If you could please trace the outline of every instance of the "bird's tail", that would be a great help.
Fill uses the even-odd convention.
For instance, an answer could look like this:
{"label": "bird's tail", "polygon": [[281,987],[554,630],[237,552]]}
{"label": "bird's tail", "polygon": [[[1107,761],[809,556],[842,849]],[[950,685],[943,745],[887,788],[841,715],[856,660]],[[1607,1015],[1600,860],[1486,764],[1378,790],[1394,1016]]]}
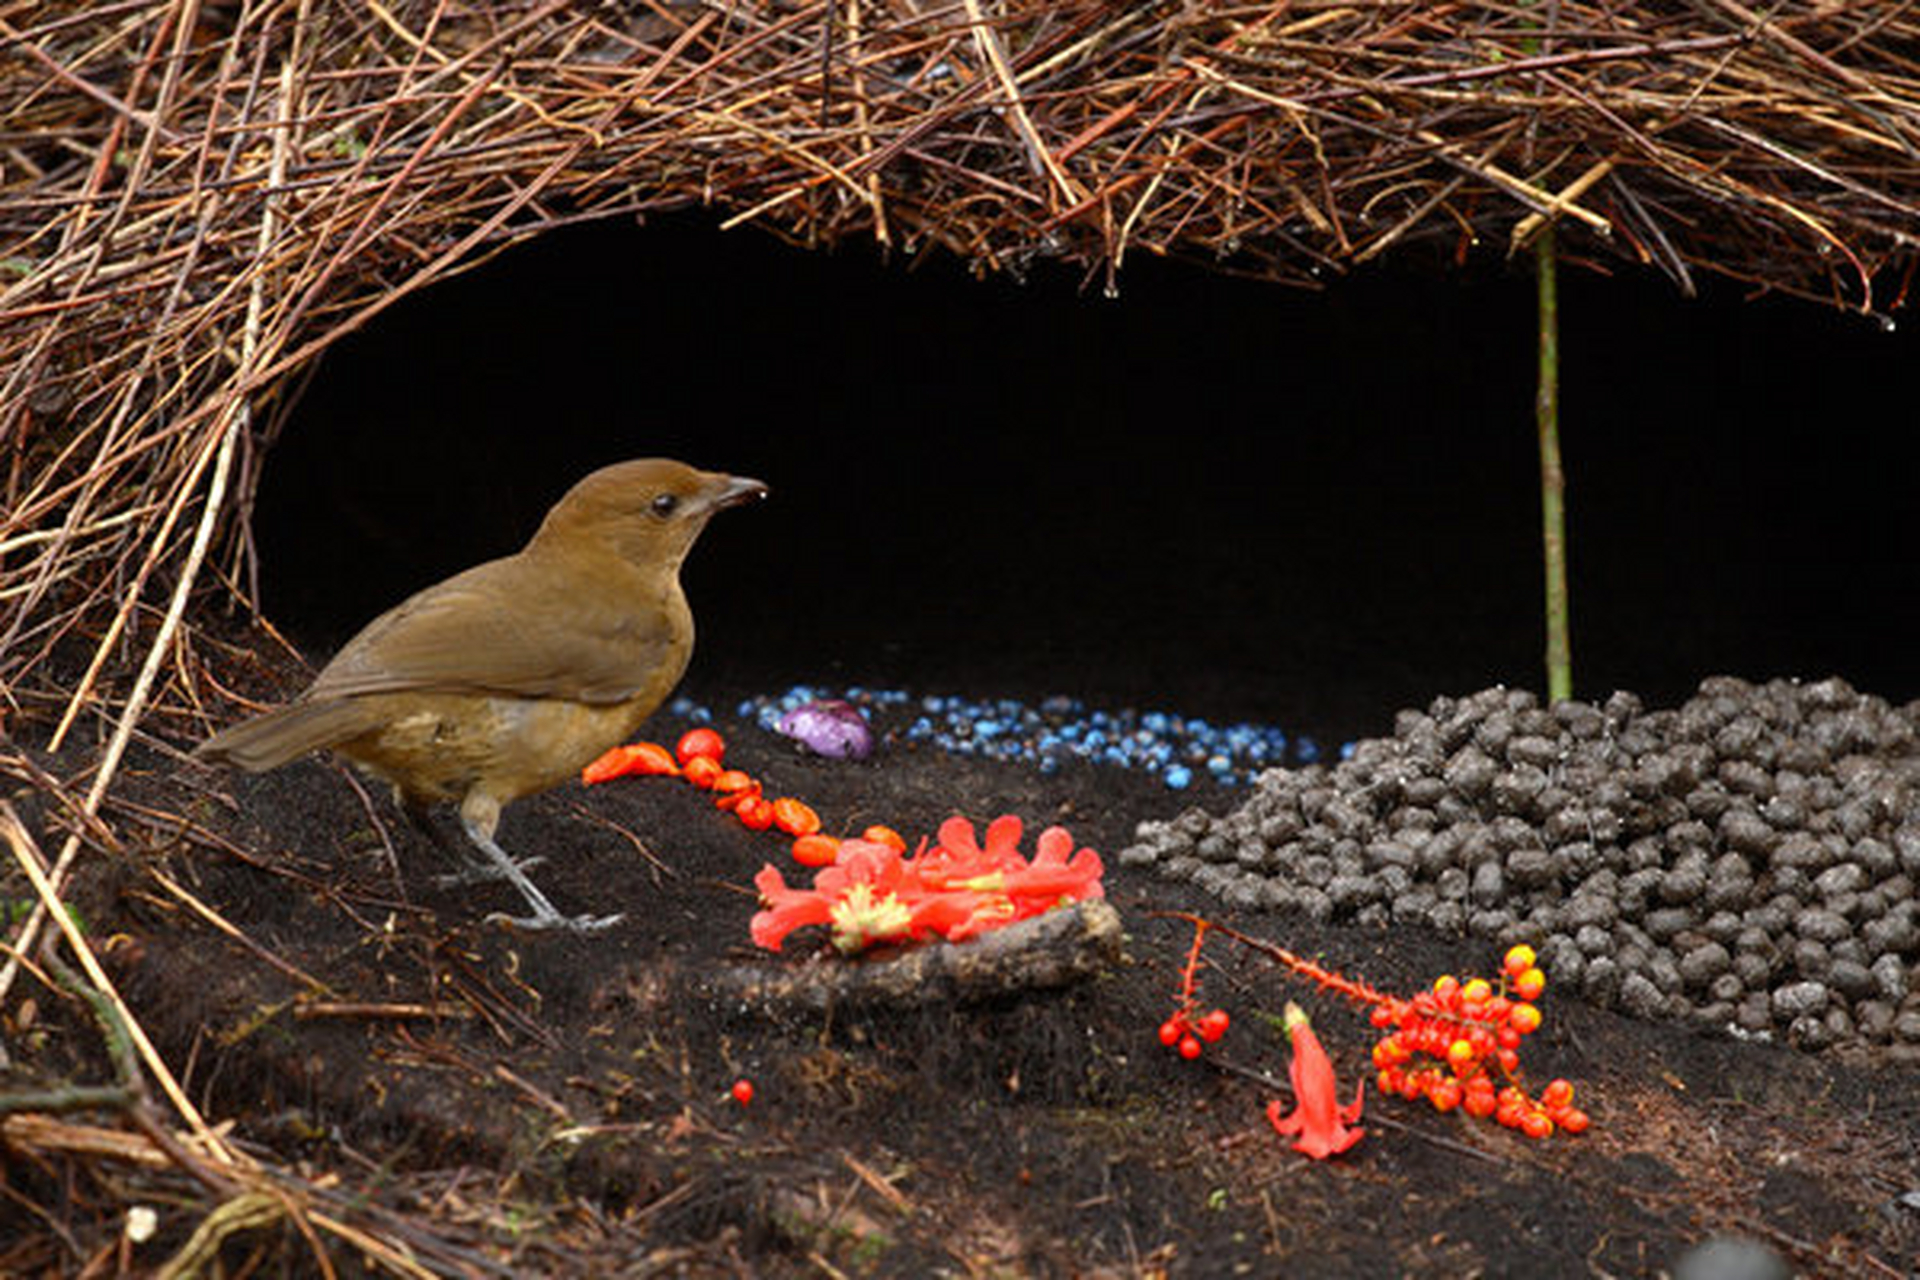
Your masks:
{"label": "bird's tail", "polygon": [[275,768],[304,754],[341,743],[371,728],[366,711],[356,698],[312,702],[298,702],[220,730],[192,752],[195,758],[212,763],[228,763],[255,773]]}

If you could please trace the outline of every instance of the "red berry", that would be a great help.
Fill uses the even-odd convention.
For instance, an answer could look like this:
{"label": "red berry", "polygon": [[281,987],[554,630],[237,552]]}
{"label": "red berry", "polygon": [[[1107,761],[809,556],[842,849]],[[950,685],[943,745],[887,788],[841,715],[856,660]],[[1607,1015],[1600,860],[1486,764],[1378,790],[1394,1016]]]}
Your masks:
{"label": "red berry", "polygon": [[1555,1118],[1560,1127],[1569,1134],[1578,1134],[1583,1132],[1590,1126],[1590,1119],[1586,1113],[1577,1108],[1568,1107],[1557,1114]]}
{"label": "red berry", "polygon": [[712,728],[694,728],[681,736],[676,746],[676,756],[683,766],[696,756],[712,759],[716,764],[722,760],[725,750],[724,738]]}
{"label": "red berry", "polygon": [[1570,1082],[1563,1079],[1555,1079],[1547,1084],[1541,1093],[1541,1104],[1550,1111],[1565,1108],[1571,1105],[1574,1089]]}
{"label": "red berry", "polygon": [[[839,852],[839,842],[836,838],[817,833],[799,836],[793,843],[792,855],[796,861],[805,866],[818,868],[831,865],[837,861]],[[779,819],[778,801],[769,808],[772,821],[777,823]]]}
{"label": "red berry", "polygon": [[1533,948],[1526,944],[1519,944],[1509,950],[1503,960],[1503,969],[1508,976],[1516,978],[1521,974],[1534,966],[1537,956]]}
{"label": "red berry", "polygon": [[1191,1035],[1186,1035],[1178,1042],[1178,1053],[1187,1060],[1197,1059],[1203,1052],[1201,1042]]}
{"label": "red berry", "polygon": [[743,1107],[752,1102],[754,1095],[754,1086],[750,1080],[743,1078],[733,1084],[730,1091],[732,1098]]}
{"label": "red berry", "polygon": [[1208,1043],[1217,1042],[1227,1030],[1230,1022],[1229,1015],[1223,1010],[1215,1009],[1202,1017],[1196,1027],[1197,1034]]}
{"label": "red berry", "polygon": [[1180,1039],[1184,1033],[1184,1022],[1177,1016],[1163,1023],[1158,1030],[1158,1038],[1163,1045],[1170,1047],[1174,1046]]}
{"label": "red berry", "polygon": [[1433,1086],[1428,1093],[1429,1100],[1437,1111],[1448,1112],[1461,1105],[1465,1097],[1465,1092],[1458,1083],[1451,1081],[1441,1081]]}
{"label": "red berry", "polygon": [[788,834],[802,838],[821,831],[821,821],[816,811],[803,802],[791,797],[780,797],[772,802],[774,824]]}
{"label": "red berry", "polygon": [[1521,1114],[1520,1128],[1528,1138],[1543,1139],[1550,1136],[1554,1130],[1554,1123],[1544,1112],[1534,1109],[1528,1109]]}
{"label": "red berry", "polygon": [[734,810],[735,816],[740,822],[751,830],[762,831],[769,828],[773,821],[773,808],[771,803],[758,795],[749,795],[739,801]]}
{"label": "red berry", "polygon": [[1464,1094],[1463,1107],[1469,1114],[1479,1118],[1485,1118],[1493,1114],[1498,1106],[1491,1092],[1468,1088]]}
{"label": "red berry", "polygon": [[1540,969],[1530,967],[1515,977],[1513,987],[1514,993],[1524,1001],[1532,1001],[1542,993],[1546,984],[1546,977]]}

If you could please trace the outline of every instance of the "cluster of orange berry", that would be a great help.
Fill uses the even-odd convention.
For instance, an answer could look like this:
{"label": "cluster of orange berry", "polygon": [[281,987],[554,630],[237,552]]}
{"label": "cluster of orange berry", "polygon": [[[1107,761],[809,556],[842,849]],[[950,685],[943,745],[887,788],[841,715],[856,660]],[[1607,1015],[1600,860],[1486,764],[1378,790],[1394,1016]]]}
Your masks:
{"label": "cluster of orange berry", "polygon": [[[1390,1031],[1372,1049],[1380,1091],[1411,1099],[1424,1096],[1440,1112],[1460,1108],[1477,1117],[1490,1117],[1533,1138],[1545,1138],[1558,1129],[1577,1134],[1589,1127],[1589,1116],[1572,1105],[1573,1085],[1556,1078],[1533,1100],[1517,1079],[1520,1043],[1541,1025],[1542,1016],[1535,1002],[1547,984],[1532,947],[1522,944],[1506,952],[1498,987],[1482,978],[1439,977],[1431,989],[1406,1000],[1390,998],[1376,1002],[1370,1015],[1373,1025]],[[1489,1064],[1508,1081],[1504,1087],[1497,1085]]]}
{"label": "cluster of orange berry", "polygon": [[[672,752],[656,742],[642,742],[613,748],[583,769],[582,780],[589,785],[628,775],[676,776],[696,787],[715,792],[715,807],[729,811],[751,831],[775,829],[793,837],[792,855],[802,866],[823,867],[835,863],[841,840],[823,833],[821,820],[814,808],[791,796],[766,799],[761,783],[746,772],[724,767],[725,741],[716,730],[702,727],[683,733]],[[871,826],[860,838],[904,852],[905,839],[888,827]]]}

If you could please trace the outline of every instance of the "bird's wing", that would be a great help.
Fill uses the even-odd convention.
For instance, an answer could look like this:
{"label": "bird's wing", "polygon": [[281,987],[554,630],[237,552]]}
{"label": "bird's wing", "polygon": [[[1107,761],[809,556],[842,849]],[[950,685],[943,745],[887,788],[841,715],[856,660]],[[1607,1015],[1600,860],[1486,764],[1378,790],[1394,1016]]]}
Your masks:
{"label": "bird's wing", "polygon": [[592,589],[577,589],[578,579],[516,555],[477,566],[423,591],[373,620],[321,672],[306,697],[310,700],[402,691],[472,691],[612,704],[633,697],[657,679],[663,666],[684,659],[690,636],[679,633],[672,621],[680,595],[671,575],[650,599],[639,578],[595,579]]}

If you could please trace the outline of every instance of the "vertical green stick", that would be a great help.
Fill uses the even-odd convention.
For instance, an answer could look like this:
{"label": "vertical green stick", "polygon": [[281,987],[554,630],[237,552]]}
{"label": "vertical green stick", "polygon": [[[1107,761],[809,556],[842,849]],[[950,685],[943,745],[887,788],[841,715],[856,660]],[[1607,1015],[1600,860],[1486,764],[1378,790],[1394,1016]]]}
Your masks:
{"label": "vertical green stick", "polygon": [[1547,637],[1546,656],[1549,703],[1568,700],[1572,693],[1564,502],[1565,481],[1559,443],[1557,260],[1554,228],[1549,224],[1534,241],[1537,272],[1538,376],[1536,398],[1536,418],[1540,451],[1542,523]]}

